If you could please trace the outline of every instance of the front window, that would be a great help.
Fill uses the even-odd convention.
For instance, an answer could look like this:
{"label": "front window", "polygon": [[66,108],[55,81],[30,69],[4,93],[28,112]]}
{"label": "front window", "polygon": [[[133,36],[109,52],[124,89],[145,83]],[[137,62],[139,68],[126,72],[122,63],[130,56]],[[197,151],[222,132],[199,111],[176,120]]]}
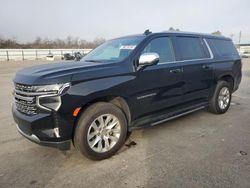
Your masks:
{"label": "front window", "polygon": [[116,39],[110,40],[104,43],[95,49],[85,56],[82,60],[85,61],[91,61],[95,62],[104,61],[120,61],[124,59],[129,56],[129,55],[136,47],[145,37],[143,36],[138,36],[136,37],[127,37]]}
{"label": "front window", "polygon": [[170,38],[168,37],[159,37],[161,38],[156,38],[151,41],[150,42],[144,49],[142,52],[143,53],[157,53],[159,55],[160,59],[159,58],[159,63],[164,63],[173,62],[175,60],[172,43]]}

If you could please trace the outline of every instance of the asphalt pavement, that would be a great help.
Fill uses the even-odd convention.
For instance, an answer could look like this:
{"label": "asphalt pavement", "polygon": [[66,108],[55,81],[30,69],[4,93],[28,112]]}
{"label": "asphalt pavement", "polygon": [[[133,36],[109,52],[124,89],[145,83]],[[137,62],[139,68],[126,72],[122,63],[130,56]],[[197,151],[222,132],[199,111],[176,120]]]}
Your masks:
{"label": "asphalt pavement", "polygon": [[91,161],[84,157],[73,148],[66,153],[53,148],[44,147],[35,144],[22,137],[17,131],[11,113],[12,93],[12,79],[16,71],[22,68],[46,62],[30,61],[6,62],[0,62],[0,187],[23,187],[27,188],[32,187],[116,187],[188,187],[192,188],[199,187],[250,187],[250,59],[243,59],[243,78],[239,90],[233,94],[232,103],[228,112],[222,115],[215,115],[203,110],[191,114],[154,127],[135,131],[130,136],[127,144],[131,141],[135,143],[123,147],[114,157],[101,161]]}

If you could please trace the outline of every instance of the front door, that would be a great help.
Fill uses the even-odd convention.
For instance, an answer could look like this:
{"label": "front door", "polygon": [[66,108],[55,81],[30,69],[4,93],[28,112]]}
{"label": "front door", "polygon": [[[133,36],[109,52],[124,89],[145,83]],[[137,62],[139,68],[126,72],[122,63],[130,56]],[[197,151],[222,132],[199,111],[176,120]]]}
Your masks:
{"label": "front door", "polygon": [[182,91],[183,84],[182,77],[182,69],[179,65],[175,63],[175,57],[171,39],[171,38],[167,36],[165,37],[152,38],[141,52],[141,54],[153,52],[158,54],[160,58],[159,63],[156,65],[149,66],[141,70],[137,71],[136,79],[134,83],[134,87],[132,88],[135,92],[133,99],[135,104],[133,109],[135,116],[139,117],[141,116],[148,115],[161,110],[181,103]]}

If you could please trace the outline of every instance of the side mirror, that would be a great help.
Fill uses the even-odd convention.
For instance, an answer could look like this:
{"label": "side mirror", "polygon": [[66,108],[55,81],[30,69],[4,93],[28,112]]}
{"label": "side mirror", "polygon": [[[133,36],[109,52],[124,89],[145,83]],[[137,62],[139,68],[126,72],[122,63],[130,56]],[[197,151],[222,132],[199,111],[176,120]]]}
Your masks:
{"label": "side mirror", "polygon": [[140,56],[139,61],[139,65],[140,67],[145,66],[153,65],[158,63],[159,61],[159,55],[156,53],[144,53]]}

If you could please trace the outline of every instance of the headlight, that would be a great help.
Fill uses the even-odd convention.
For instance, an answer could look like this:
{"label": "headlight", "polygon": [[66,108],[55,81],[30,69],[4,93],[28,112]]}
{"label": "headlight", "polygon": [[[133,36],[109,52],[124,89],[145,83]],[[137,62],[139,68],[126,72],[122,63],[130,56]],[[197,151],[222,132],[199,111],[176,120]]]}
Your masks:
{"label": "headlight", "polygon": [[39,92],[47,94],[60,94],[64,92],[64,90],[68,89],[70,85],[70,83],[67,83],[63,84],[59,84],[47,85],[37,86],[33,86],[33,88],[36,92],[40,93]]}
{"label": "headlight", "polygon": [[41,86],[35,86],[35,90],[37,93],[41,93],[41,95],[37,96],[37,106],[43,109],[48,110],[52,110],[56,111],[60,108],[61,104],[61,97],[60,95],[66,92],[70,86],[69,82],[64,84],[47,85]]}

